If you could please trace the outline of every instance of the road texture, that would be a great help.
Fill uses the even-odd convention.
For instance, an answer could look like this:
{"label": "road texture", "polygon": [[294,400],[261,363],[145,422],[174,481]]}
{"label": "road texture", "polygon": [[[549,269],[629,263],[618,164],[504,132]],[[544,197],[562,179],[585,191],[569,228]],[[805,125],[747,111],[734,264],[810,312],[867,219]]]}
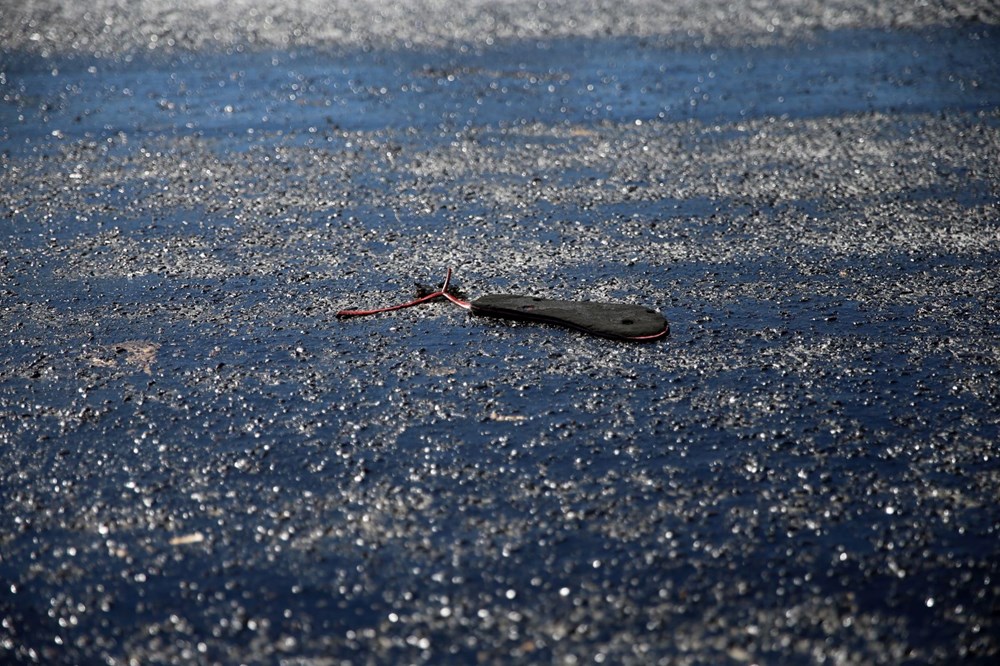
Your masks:
{"label": "road texture", "polygon": [[[400,2],[203,2],[2,2],[0,8],[0,662],[59,664],[273,663],[318,666],[352,663],[864,664],[997,663],[1000,641],[1000,18],[993,2]],[[549,326],[475,318],[445,301],[362,319],[337,319],[340,308],[384,306],[414,298],[415,282],[434,289],[450,266],[466,298],[499,292],[652,306],[670,320],[671,336],[650,344],[608,341]]]}

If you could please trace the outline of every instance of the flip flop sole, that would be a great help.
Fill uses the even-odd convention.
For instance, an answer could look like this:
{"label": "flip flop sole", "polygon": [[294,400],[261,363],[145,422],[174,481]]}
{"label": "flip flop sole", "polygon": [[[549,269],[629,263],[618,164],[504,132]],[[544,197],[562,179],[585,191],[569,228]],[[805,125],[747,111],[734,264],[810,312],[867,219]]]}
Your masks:
{"label": "flip flop sole", "polygon": [[654,310],[640,306],[628,304],[554,300],[516,295],[490,294],[473,301],[471,307],[471,314],[500,318],[541,322],[572,328],[590,334],[613,339],[636,341],[661,339],[669,334],[669,325],[663,316]]}

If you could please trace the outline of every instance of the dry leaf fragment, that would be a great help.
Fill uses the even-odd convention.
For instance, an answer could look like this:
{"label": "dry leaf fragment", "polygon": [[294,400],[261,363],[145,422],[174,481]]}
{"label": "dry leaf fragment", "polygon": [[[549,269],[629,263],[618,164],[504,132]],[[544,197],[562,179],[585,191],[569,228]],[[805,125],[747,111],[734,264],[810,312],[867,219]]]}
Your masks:
{"label": "dry leaf fragment", "polygon": [[501,414],[494,411],[490,413],[489,418],[494,421],[503,422],[521,422],[527,420],[528,417],[522,415],[512,414]]}
{"label": "dry leaf fragment", "polygon": [[119,366],[121,362],[138,368],[148,375],[152,375],[152,366],[156,361],[159,344],[145,341],[125,341],[120,343],[104,346],[97,349],[88,357],[89,362],[96,367],[115,368]]}
{"label": "dry leaf fragment", "polygon": [[190,534],[177,536],[170,539],[169,544],[173,546],[194,544],[203,542],[205,537],[201,532],[196,532]]}

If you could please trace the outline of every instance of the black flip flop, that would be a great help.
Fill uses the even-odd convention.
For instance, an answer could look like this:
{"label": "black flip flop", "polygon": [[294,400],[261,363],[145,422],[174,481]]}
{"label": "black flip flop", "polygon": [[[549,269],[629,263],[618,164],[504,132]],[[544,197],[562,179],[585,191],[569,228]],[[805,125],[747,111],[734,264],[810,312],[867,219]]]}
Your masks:
{"label": "black flip flop", "polygon": [[342,310],[337,313],[338,317],[365,316],[409,307],[440,298],[444,298],[476,315],[516,320],[539,322],[567,327],[593,335],[617,340],[632,341],[651,341],[665,338],[669,333],[669,325],[663,316],[655,310],[632,304],[556,300],[517,295],[497,294],[486,295],[470,302],[457,297],[448,291],[452,272],[449,267],[442,289],[403,304],[368,310]]}

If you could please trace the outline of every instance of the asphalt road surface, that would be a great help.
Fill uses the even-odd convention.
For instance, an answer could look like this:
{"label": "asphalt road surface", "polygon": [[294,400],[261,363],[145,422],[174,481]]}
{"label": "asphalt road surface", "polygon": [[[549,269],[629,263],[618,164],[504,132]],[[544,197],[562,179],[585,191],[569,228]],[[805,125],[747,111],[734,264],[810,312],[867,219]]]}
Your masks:
{"label": "asphalt road surface", "polygon": [[[308,666],[423,663],[688,664],[994,664],[1000,655],[1000,13],[993,2],[402,2],[94,2],[0,2],[0,658],[2,663],[87,664],[273,663]],[[415,283],[437,288],[449,266],[465,298],[494,293],[642,304],[664,313],[672,334],[651,344],[607,340],[552,326],[475,317],[443,300],[367,318],[337,319],[340,308],[386,306],[414,298]]]}

